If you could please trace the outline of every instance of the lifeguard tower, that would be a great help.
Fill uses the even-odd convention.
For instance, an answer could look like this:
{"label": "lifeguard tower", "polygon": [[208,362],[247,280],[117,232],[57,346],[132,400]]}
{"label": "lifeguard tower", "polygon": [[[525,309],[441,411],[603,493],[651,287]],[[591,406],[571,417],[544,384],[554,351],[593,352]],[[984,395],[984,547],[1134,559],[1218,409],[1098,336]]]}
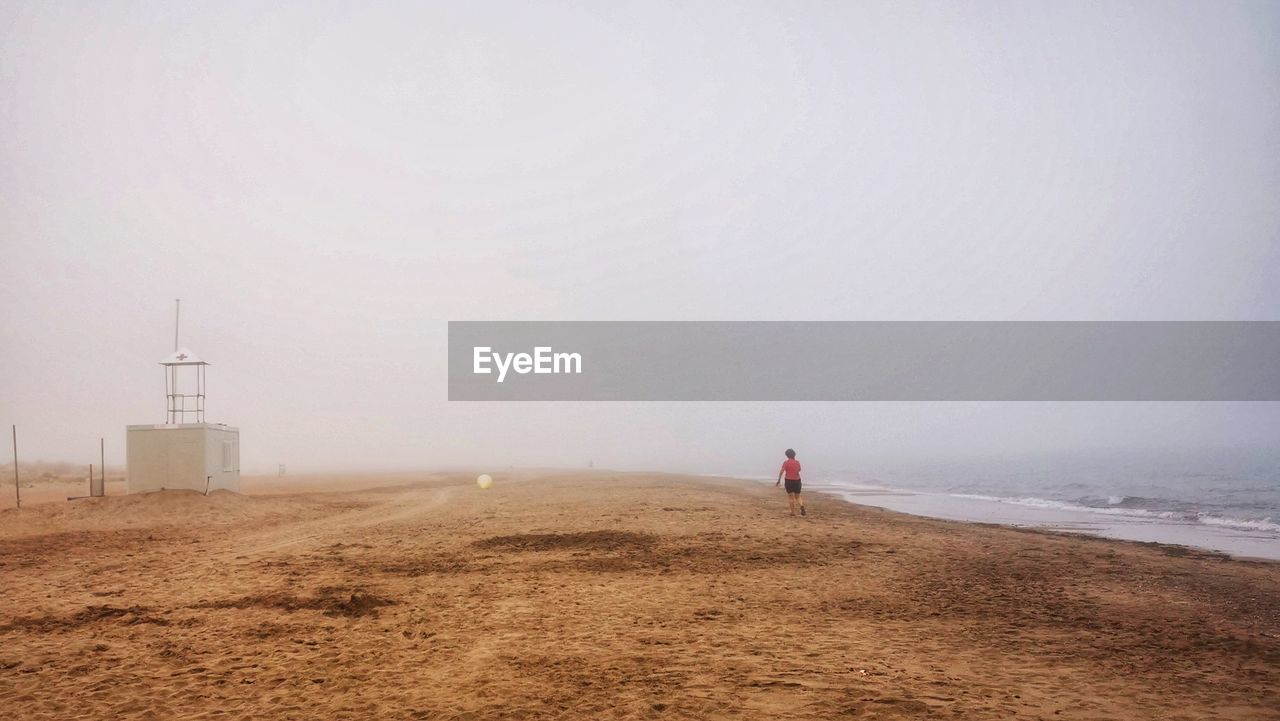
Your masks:
{"label": "lifeguard tower", "polygon": [[160,361],[165,373],[167,406],[165,423],[154,425],[131,425],[127,427],[127,492],[131,494],[172,489],[187,489],[205,493],[222,488],[238,493],[240,484],[239,429],[222,424],[205,422],[206,369],[210,365],[187,348],[178,346],[177,323],[175,319],[175,351]]}

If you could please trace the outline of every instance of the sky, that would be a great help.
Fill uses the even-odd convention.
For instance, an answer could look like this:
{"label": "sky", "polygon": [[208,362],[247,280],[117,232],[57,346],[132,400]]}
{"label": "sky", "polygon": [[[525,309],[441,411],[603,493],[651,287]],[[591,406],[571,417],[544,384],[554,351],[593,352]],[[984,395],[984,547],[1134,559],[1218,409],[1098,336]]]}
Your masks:
{"label": "sky", "polygon": [[104,436],[109,465],[123,465],[125,425],[164,421],[162,357],[172,350],[174,298],[183,298],[182,343],[209,361],[208,420],[239,426],[245,471],[540,465],[768,474],[789,445],[818,468],[855,469],[871,459],[996,455],[1087,448],[1280,445],[1280,403],[448,403],[445,370],[447,320],[1280,320],[1280,6],[1270,2],[961,3],[935,2],[302,3],[6,2],[0,8],[0,424],[17,424],[22,458],[92,462]]}

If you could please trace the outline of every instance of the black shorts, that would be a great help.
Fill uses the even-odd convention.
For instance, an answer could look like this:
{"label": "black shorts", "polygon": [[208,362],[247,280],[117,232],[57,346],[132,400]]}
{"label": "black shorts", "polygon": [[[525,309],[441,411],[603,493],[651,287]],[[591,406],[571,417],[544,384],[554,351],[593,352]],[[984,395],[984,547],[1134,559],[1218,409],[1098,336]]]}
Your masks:
{"label": "black shorts", "polygon": [[791,480],[787,478],[784,482],[785,491],[788,493],[794,493],[798,494],[801,493],[801,488],[802,484],[800,479]]}

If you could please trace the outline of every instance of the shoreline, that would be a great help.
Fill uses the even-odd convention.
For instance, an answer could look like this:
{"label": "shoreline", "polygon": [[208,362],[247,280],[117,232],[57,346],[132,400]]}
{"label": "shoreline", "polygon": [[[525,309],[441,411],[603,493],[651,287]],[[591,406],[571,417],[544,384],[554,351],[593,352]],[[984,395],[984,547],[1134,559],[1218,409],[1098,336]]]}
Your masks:
{"label": "shoreline", "polygon": [[852,503],[884,508],[915,516],[956,522],[987,524],[1070,534],[1114,540],[1175,546],[1224,554],[1235,558],[1280,561],[1280,534],[1263,531],[1251,531],[1225,526],[1179,522],[1157,517],[1106,513],[1092,510],[1018,504],[1001,499],[904,490],[868,488],[814,483],[814,490],[834,495]]}
{"label": "shoreline", "polygon": [[[859,502],[858,496],[831,490],[818,490],[814,491],[835,501],[914,518],[968,527],[999,529],[1020,533],[1063,538],[1106,544],[1118,544],[1125,547],[1147,548],[1156,550],[1167,555],[1180,556],[1185,555],[1216,559],[1224,561],[1280,566],[1280,558],[1266,555],[1245,555],[1193,544],[1112,536],[1090,530],[1052,525],[1026,524],[943,517],[913,512],[875,503]],[[873,494],[878,497],[892,495],[913,495],[909,493],[895,494],[891,493]]]}

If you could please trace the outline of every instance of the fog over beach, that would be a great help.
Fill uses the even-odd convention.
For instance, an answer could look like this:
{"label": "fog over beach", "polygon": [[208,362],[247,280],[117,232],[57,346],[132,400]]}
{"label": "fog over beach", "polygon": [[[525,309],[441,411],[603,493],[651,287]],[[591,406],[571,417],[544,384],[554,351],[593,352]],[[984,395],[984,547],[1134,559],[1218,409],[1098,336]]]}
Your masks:
{"label": "fog over beach", "polygon": [[1024,8],[993,4],[628,4],[597,12],[569,5],[534,8],[488,4],[359,7],[64,7],[10,2],[2,12],[0,224],[9,278],[1,286],[0,422],[19,424],[25,458],[91,463],[104,436],[110,463],[123,463],[125,424],[163,420],[159,359],[172,349],[172,299],[183,297],[183,343],[209,361],[209,419],[243,427],[246,469],[414,468],[470,464],[583,466],[767,474],[781,448],[794,444],[828,469],[901,459],[938,461],[1076,449],[1277,447],[1277,403],[1081,404],[448,404],[443,376],[446,320],[1275,320],[1280,295],[1280,129],[1275,7],[1268,3],[1095,5]]}
{"label": "fog over beach", "polygon": [[[15,718],[792,719],[1273,720],[1280,701],[1280,377],[1270,351],[1233,359],[1231,349],[1280,347],[1280,3],[1255,0],[1081,3],[943,2],[702,2],[68,3],[0,2],[0,431],[0,537],[0,708]],[[631,321],[679,321],[683,343],[608,324],[661,362],[613,343],[613,375],[588,351],[523,336],[519,346],[449,342],[460,321]],[[450,383],[459,349],[481,391],[558,377],[615,400],[493,400]],[[802,321],[889,321],[888,349],[805,342]],[[874,375],[891,381],[917,370],[945,386],[925,395],[825,396],[846,381]],[[947,343],[966,321],[1060,331],[1051,343]],[[638,387],[666,380],[714,400],[637,400],[623,392],[622,366]],[[1025,379],[1037,362],[1085,390],[1063,398]],[[1023,394],[950,394],[954,379],[997,379]],[[732,402],[714,391],[743,380],[775,390]],[[939,347],[896,332],[899,320],[938,329]],[[987,352],[986,363],[949,362],[959,345]],[[173,390],[178,372],[208,381],[200,393]],[[727,321],[723,337],[687,321]]]}

